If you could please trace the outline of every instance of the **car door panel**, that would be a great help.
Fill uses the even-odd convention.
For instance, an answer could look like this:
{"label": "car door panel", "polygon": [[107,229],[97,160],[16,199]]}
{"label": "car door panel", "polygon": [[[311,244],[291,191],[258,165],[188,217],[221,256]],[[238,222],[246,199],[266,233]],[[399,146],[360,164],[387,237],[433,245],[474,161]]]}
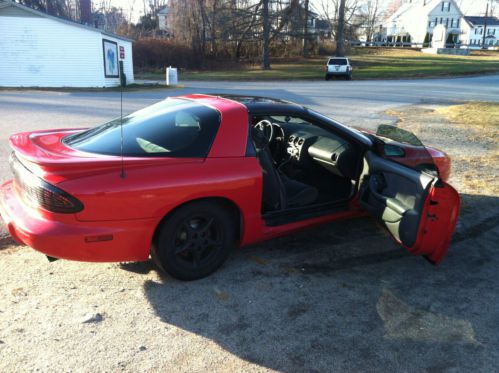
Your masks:
{"label": "car door panel", "polygon": [[394,238],[413,253],[424,255],[434,262],[439,262],[445,254],[456,222],[459,209],[459,196],[453,188],[442,182],[436,177],[380,157],[371,152],[367,152],[365,158],[365,168],[361,183],[359,200],[362,206],[387,228]]}
{"label": "car door panel", "polygon": [[395,238],[406,246],[412,246],[416,241],[420,217],[429,188],[434,180],[431,176],[384,159],[368,151],[366,158],[369,169],[368,184],[364,188],[361,198],[361,204],[378,219],[384,222],[386,227]]}

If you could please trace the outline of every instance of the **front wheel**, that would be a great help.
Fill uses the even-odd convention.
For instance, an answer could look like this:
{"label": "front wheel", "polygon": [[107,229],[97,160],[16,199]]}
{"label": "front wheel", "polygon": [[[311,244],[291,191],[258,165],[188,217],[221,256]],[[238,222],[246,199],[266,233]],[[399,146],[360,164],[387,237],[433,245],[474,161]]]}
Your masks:
{"label": "front wheel", "polygon": [[186,281],[199,279],[208,276],[219,268],[229,256],[235,241],[235,227],[230,213],[217,203],[209,202],[195,202],[179,208],[161,226],[153,247],[151,255],[158,267],[177,279]]}

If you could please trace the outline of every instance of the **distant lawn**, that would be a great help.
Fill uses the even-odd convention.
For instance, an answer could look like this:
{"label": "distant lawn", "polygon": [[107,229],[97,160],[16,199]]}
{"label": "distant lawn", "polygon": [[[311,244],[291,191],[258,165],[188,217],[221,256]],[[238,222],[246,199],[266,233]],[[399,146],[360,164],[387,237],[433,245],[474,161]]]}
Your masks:
{"label": "distant lawn", "polygon": [[[354,69],[353,74],[354,79],[385,79],[431,77],[454,76],[499,72],[499,52],[478,51],[469,56],[429,55],[418,51],[388,48],[355,48],[347,55],[351,58]],[[228,70],[194,71],[180,71],[180,80],[221,80],[238,81],[277,80],[324,79],[326,57],[313,57],[315,58],[297,60],[290,62],[275,61],[272,65],[272,70],[264,71],[258,66],[245,66],[240,69]],[[136,79],[164,79],[164,71],[137,73]]]}

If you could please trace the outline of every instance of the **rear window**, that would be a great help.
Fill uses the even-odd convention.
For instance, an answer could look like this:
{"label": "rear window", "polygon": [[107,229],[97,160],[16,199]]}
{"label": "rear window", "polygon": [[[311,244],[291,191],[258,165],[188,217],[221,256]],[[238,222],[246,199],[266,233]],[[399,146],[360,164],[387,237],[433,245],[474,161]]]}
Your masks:
{"label": "rear window", "polygon": [[330,58],[328,62],[329,65],[347,65],[347,59],[343,58]]}
{"label": "rear window", "polygon": [[[123,117],[123,155],[127,156],[148,157],[206,157],[210,149],[220,125],[220,113],[214,109],[188,100],[178,99],[168,99]],[[62,142],[68,146],[86,152],[109,155],[121,155],[121,140],[120,117],[109,122],[94,128],[66,137]]]}

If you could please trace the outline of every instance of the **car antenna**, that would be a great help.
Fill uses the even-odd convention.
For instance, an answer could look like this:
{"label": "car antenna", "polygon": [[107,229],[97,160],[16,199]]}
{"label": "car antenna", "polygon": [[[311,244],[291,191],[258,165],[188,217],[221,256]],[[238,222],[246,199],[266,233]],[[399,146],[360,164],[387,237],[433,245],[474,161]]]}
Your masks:
{"label": "car antenna", "polygon": [[123,123],[123,84],[120,84],[121,88],[120,89],[120,146],[121,166],[120,177],[125,179],[124,161],[123,148],[124,144]]}

